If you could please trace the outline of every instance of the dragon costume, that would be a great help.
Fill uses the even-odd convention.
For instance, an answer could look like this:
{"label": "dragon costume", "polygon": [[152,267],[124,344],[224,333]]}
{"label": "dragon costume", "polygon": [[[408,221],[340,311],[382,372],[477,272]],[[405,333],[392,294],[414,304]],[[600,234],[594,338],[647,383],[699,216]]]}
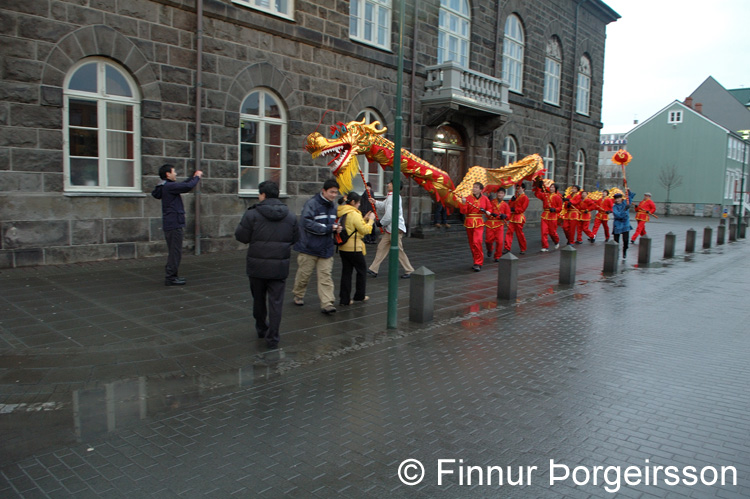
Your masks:
{"label": "dragon costume", "polygon": [[[329,164],[332,173],[337,179],[340,189],[344,194],[353,188],[352,178],[360,172],[357,156],[364,155],[369,161],[379,163],[383,169],[392,168],[394,153],[394,143],[384,137],[387,128],[376,121],[367,125],[364,120],[341,123],[331,127],[332,139],[327,139],[317,132],[307,135],[306,150],[315,158],[322,156],[333,156]],[[478,166],[471,167],[457,188],[447,173],[402,148],[401,153],[401,173],[415,181],[449,211],[464,204],[463,198],[468,197],[475,182],[480,182],[486,186],[500,186],[505,187],[517,184],[524,180],[530,180],[544,174],[542,158],[536,154],[527,157],[520,161],[500,168],[490,169]]]}

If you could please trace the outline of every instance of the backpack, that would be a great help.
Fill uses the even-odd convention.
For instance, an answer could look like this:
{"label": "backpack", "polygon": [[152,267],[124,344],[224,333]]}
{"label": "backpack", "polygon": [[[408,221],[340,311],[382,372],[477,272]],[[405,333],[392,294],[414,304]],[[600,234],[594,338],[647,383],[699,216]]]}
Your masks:
{"label": "backpack", "polygon": [[356,231],[349,233],[345,230],[345,225],[347,214],[345,214],[335,222],[343,227],[341,232],[334,233],[334,243],[337,247],[345,244]]}
{"label": "backpack", "polygon": [[162,197],[163,185],[167,182],[163,181],[156,185],[151,194],[154,198],[158,199],[162,199]]}

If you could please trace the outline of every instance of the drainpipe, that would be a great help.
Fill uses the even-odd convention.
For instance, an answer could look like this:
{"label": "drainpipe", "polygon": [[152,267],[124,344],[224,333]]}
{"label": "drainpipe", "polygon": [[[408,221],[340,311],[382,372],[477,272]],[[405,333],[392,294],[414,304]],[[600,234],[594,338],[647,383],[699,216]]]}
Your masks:
{"label": "drainpipe", "polygon": [[[581,6],[589,0],[579,0],[576,6],[574,26],[574,48],[572,64],[572,89],[571,108],[569,124],[569,137],[568,141],[569,155],[569,159],[567,167],[567,184],[571,186],[571,172],[574,161],[572,137],[573,137],[573,124],[575,116],[575,112],[577,88],[577,77],[576,64],[577,66],[578,34],[579,12]],[[580,188],[584,189],[583,184]],[[585,171],[585,164],[584,166],[584,173]]]}
{"label": "drainpipe", "polygon": [[[415,111],[415,93],[416,59],[417,55],[416,42],[418,35],[417,10],[418,2],[414,0],[414,12],[413,17],[414,27],[412,47],[412,60],[411,83],[410,96],[409,127],[410,135],[409,150],[414,154],[416,154],[414,149],[415,143],[414,115]],[[407,219],[407,237],[410,236],[412,229],[412,190],[413,182],[410,181],[408,186],[407,201],[407,208],[408,212]],[[421,216],[420,218],[420,227],[421,225]]]}
{"label": "drainpipe", "polygon": [[[196,0],[196,14],[197,18],[196,35],[196,44],[197,60],[196,64],[195,99],[196,110],[195,125],[194,151],[195,161],[195,170],[200,170],[202,161],[202,71],[203,49],[203,0]],[[195,255],[201,255],[201,219],[200,214],[201,186],[199,181],[194,190],[195,196]]]}

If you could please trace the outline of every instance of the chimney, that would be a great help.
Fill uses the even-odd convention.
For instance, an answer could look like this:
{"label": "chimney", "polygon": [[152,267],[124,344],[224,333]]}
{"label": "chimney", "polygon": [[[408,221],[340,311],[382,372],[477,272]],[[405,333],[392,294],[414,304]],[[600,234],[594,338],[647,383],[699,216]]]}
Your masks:
{"label": "chimney", "polygon": [[700,114],[702,114],[702,103],[696,103],[695,106],[695,111],[699,113]]}
{"label": "chimney", "polygon": [[684,102],[684,104],[688,107],[692,109],[693,107],[693,98],[691,97],[687,97]]}

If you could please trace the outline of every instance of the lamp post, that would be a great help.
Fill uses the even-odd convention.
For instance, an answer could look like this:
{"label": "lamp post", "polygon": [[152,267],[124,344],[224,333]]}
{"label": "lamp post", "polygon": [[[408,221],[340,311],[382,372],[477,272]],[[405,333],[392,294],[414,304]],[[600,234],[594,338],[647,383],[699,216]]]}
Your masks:
{"label": "lamp post", "polygon": [[744,211],[745,181],[745,171],[747,160],[748,138],[750,138],[750,130],[745,130],[741,131],[744,144],[743,151],[742,170],[742,174],[740,190],[740,207],[738,217],[738,221],[736,229],[737,231],[736,237],[738,240],[741,232],[742,217]]}

